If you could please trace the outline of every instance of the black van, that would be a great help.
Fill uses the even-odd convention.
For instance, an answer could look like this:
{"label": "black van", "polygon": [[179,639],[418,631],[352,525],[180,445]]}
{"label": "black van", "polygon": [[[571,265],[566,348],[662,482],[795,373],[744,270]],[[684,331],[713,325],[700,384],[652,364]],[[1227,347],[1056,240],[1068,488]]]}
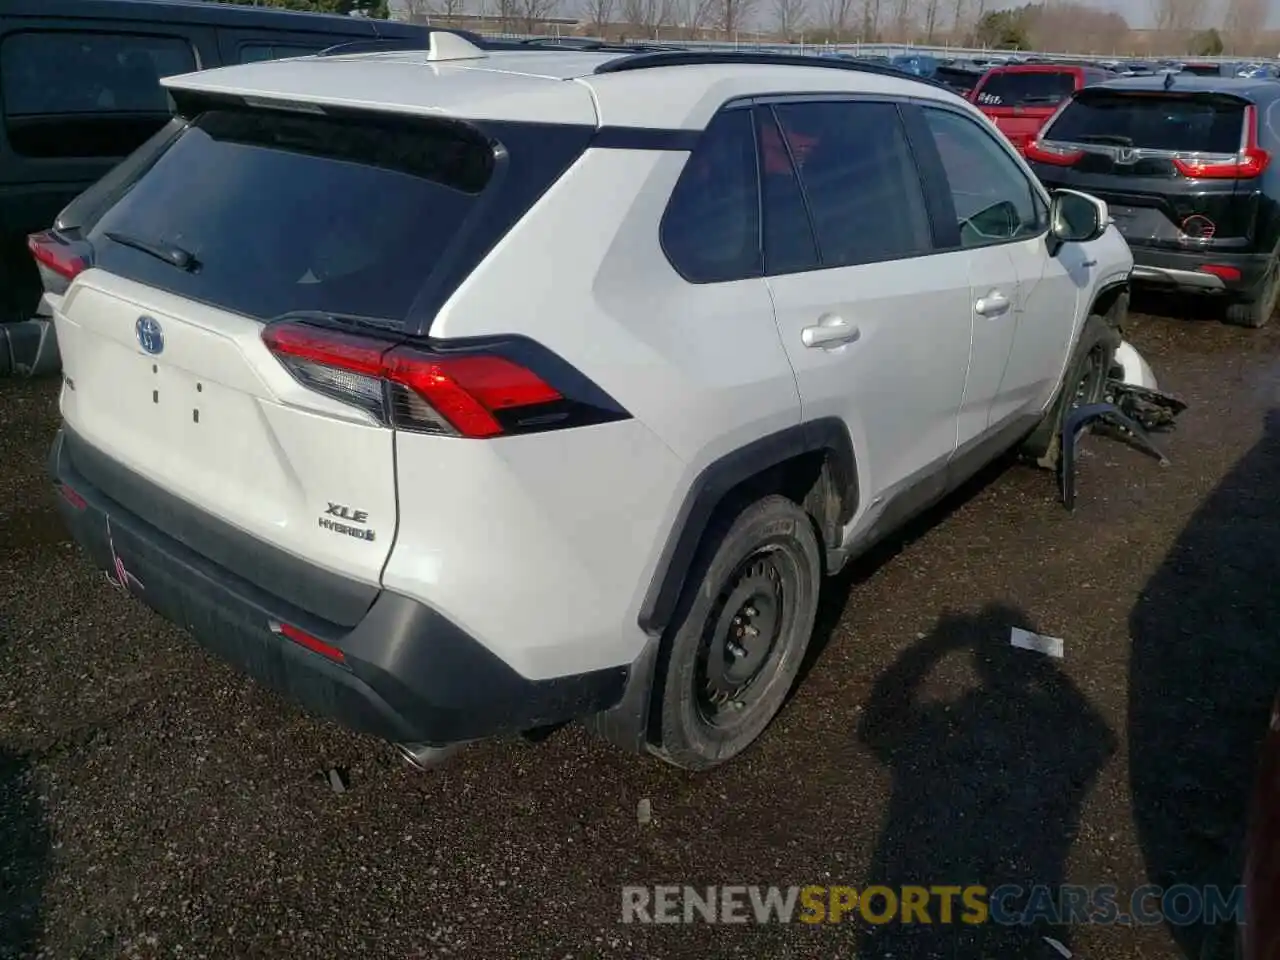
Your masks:
{"label": "black van", "polygon": [[50,227],[62,208],[169,121],[169,103],[159,78],[216,66],[310,54],[345,43],[365,41],[420,42],[425,48],[429,31],[424,27],[387,21],[285,11],[271,8],[182,0],[3,0],[0,4],[0,372],[37,372],[33,367],[56,368],[56,351],[43,323],[28,323],[39,302],[42,283],[25,243],[28,234]]}

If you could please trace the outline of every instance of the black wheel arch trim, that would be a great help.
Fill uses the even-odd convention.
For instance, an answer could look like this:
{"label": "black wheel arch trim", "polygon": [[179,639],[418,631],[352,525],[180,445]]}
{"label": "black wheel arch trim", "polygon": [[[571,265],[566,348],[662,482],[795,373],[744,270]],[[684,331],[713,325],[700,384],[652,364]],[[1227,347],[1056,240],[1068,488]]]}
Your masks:
{"label": "black wheel arch trim", "polygon": [[846,424],[838,418],[828,417],[789,427],[757,439],[717,459],[703,469],[687,491],[653,575],[638,617],[639,626],[651,635],[660,635],[670,622],[699,547],[715,513],[742,484],[793,459],[815,453],[825,454],[840,496],[841,510],[838,519],[841,528],[855,514],[858,501],[857,460]]}

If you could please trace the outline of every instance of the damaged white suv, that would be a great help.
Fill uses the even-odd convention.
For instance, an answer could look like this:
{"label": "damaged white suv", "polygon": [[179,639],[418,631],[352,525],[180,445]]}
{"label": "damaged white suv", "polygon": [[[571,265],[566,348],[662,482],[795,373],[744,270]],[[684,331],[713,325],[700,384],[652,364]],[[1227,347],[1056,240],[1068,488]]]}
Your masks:
{"label": "damaged white suv", "polygon": [[70,529],[107,575],[233,664],[313,710],[395,743],[420,763],[461,742],[583,718],[614,741],[689,768],[709,768],[747,748],[780,709],[809,643],[822,578],[1010,447],[1051,460],[1066,408],[1102,391],[1118,342],[1132,257],[1099,202],[1079,193],[1048,194],[980,112],[946,90],[884,68],[833,59],[678,51],[481,48],[454,34],[435,33],[430,50],[333,54],[233,67],[166,79],[178,113],[170,125],[30,243],[47,281],[66,373],[52,467]]}

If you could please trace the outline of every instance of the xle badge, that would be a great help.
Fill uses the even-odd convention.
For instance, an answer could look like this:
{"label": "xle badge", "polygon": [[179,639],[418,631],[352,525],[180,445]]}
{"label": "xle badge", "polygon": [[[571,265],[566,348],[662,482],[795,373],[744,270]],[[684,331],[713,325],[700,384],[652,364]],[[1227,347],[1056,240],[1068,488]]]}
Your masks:
{"label": "xle badge", "polygon": [[327,530],[370,542],[375,540],[375,532],[363,526],[367,520],[367,512],[332,502],[328,502],[325,514],[319,518],[319,526]]}

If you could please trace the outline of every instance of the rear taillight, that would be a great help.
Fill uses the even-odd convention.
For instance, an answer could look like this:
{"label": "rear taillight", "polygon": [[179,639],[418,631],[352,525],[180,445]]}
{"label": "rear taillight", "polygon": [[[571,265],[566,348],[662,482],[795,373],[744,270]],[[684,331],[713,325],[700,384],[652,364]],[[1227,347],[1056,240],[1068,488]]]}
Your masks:
{"label": "rear taillight", "polygon": [[45,290],[57,294],[64,293],[76,276],[91,266],[91,259],[88,246],[82,242],[68,240],[53,230],[33,234],[28,237],[28,248],[36,261]]}
{"label": "rear taillight", "polygon": [[530,369],[506,357],[491,352],[435,353],[419,347],[285,320],[265,327],[261,336],[266,346],[300,383],[312,390],[364,409],[382,423],[401,429],[472,438],[486,438],[540,427],[545,429],[613,418],[597,416],[584,421],[581,409]]}
{"label": "rear taillight", "polygon": [[1071,148],[1037,139],[1030,142],[1026,145],[1024,155],[1027,160],[1057,166],[1073,166],[1084,157],[1084,151]]}
{"label": "rear taillight", "polygon": [[1234,156],[1222,158],[1189,157],[1173,159],[1173,166],[1185,177],[1197,179],[1252,179],[1261,175],[1268,168],[1271,158],[1270,153],[1258,145],[1257,128],[1257,108],[1249,104],[1244,110],[1244,129],[1240,152]]}
{"label": "rear taillight", "polygon": [[1240,269],[1234,266],[1219,264],[1204,264],[1197,269],[1201,272],[1215,276],[1225,281],[1232,282],[1242,280],[1242,273]]}

